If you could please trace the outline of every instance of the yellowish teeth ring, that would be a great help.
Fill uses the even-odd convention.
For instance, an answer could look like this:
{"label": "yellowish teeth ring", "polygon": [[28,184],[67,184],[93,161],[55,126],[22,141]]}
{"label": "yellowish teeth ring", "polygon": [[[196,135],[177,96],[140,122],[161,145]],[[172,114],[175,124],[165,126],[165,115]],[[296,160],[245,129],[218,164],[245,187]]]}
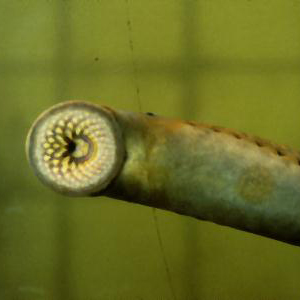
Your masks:
{"label": "yellowish teeth ring", "polygon": [[103,190],[117,173],[120,168],[124,158],[124,150],[122,144],[121,132],[111,112],[102,107],[88,103],[79,101],[72,101],[54,106],[41,115],[32,126],[28,135],[26,144],[27,154],[28,158],[38,177],[46,184],[60,192],[71,195],[86,195]]}

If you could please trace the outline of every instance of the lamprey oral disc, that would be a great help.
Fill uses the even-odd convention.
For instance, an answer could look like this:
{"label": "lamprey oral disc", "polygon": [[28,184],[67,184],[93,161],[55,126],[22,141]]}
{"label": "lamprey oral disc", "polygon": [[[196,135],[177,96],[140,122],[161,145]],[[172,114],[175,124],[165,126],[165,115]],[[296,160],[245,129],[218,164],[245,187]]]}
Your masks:
{"label": "lamprey oral disc", "polygon": [[50,186],[55,190],[62,193],[70,195],[87,195],[105,188],[118,172],[124,160],[124,148],[121,141],[121,132],[111,112],[102,107],[79,101],[71,101],[56,105],[45,112],[37,119],[31,128],[27,138],[26,149],[28,159],[36,174],[45,184]]}

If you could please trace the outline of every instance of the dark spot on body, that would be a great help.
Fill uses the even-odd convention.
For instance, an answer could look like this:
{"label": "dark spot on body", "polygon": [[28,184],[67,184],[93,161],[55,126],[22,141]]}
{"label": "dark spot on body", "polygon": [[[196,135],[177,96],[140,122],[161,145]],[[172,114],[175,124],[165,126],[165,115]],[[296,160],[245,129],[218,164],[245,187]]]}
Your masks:
{"label": "dark spot on body", "polygon": [[242,139],[242,136],[238,133],[233,132],[232,134],[235,138],[240,139]]}
{"label": "dark spot on body", "polygon": [[190,121],[185,122],[189,125],[194,127],[198,125],[196,123],[191,121]]}
{"label": "dark spot on body", "polygon": [[255,143],[258,147],[263,147],[263,143],[260,141],[256,140]]}
{"label": "dark spot on body", "polygon": [[277,153],[276,151],[277,155],[281,156],[284,156],[285,155],[281,150],[277,149]]}
{"label": "dark spot on body", "polygon": [[211,129],[215,132],[218,133],[222,131],[222,128],[217,126],[213,126]]}
{"label": "dark spot on body", "polygon": [[155,116],[157,115],[152,112],[146,112],[146,115],[151,116]]}

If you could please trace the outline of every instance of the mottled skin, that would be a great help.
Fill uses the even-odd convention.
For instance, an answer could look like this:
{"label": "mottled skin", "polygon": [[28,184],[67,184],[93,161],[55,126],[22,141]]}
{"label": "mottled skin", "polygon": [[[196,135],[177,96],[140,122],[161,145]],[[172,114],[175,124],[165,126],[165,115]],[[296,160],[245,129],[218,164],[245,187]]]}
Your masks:
{"label": "mottled skin", "polygon": [[118,175],[105,190],[93,195],[106,195],[112,197],[172,211],[182,214],[266,236],[300,246],[300,154],[283,146],[275,145],[267,141],[230,130],[212,126],[167,119],[151,115],[119,112],[110,110],[121,129],[125,145],[126,155],[123,166]]}

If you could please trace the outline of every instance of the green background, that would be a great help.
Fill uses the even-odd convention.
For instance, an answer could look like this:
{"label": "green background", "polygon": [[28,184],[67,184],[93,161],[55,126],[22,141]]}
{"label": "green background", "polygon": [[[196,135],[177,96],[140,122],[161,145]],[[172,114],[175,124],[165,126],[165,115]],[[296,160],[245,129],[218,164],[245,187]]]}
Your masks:
{"label": "green background", "polygon": [[0,167],[0,299],[56,299],[60,300],[77,299],[164,299],[169,300],[192,299],[258,299],[271,300],[300,299],[300,248],[250,234],[166,212],[106,198],[71,198],[60,196],[43,186],[33,174],[25,158],[24,143],[29,127],[40,112],[58,102],[71,99],[82,99],[129,111],[150,111],[162,115],[216,124],[258,135],[300,149],[300,0],[198,0],[102,0],[96,1],[30,0],[0,0]]}

